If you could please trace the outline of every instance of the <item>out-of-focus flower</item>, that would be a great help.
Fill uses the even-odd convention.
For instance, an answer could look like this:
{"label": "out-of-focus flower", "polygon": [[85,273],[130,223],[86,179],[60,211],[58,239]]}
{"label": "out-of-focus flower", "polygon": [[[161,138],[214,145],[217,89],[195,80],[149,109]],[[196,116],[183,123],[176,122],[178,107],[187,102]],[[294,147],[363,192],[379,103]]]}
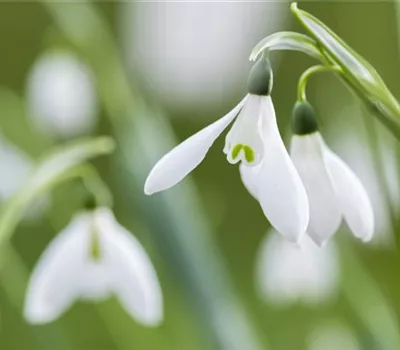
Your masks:
{"label": "out-of-focus flower", "polygon": [[287,17],[288,13],[286,4],[277,2],[223,2],[217,1],[187,2],[183,1],[177,2],[164,1],[158,2],[145,1],[143,2],[123,2],[120,7],[118,22],[127,64],[132,69],[135,80],[140,74],[149,91],[171,107],[191,110],[196,107],[210,109],[220,105],[221,101],[240,89],[247,73],[240,68],[247,62],[248,52],[264,33],[274,31]]}
{"label": "out-of-focus flower", "polygon": [[313,239],[315,243],[321,246],[336,232],[343,217],[355,236],[365,241],[371,240],[374,229],[374,216],[372,206],[368,195],[359,179],[347,165],[334,153],[326,145],[318,131],[314,110],[308,102],[297,102],[294,108],[293,115],[293,130],[294,134],[291,145],[291,157],[305,187],[310,205],[310,218],[307,230],[308,235]]}
{"label": "out-of-focus flower", "polygon": [[360,350],[361,348],[360,344],[350,330],[340,324],[327,324],[316,329],[312,332],[308,340],[308,350],[335,350],[339,349],[346,350]]}
{"label": "out-of-focus flower", "polygon": [[131,316],[141,323],[148,326],[154,326],[159,324],[163,318],[162,295],[157,276],[147,255],[140,243],[125,229],[117,223],[111,211],[106,208],[99,208],[92,211],[86,211],[78,214],[64,231],[59,234],[48,247],[41,257],[31,276],[26,297],[25,310],[25,317],[30,323],[39,324],[53,321],[69,308],[75,299],[81,299],[97,301],[104,299],[114,294],[125,309]]}
{"label": "out-of-focus flower", "polygon": [[242,162],[240,169],[243,181],[250,192],[259,201],[264,213],[274,227],[286,237],[291,240],[296,241],[305,231],[308,221],[308,202],[304,188],[282,141],[278,128],[274,109],[270,94],[272,87],[272,72],[268,61],[263,56],[252,68],[249,79],[249,93],[235,108],[222,118],[190,137],[161,158],[151,171],[145,183],[145,194],[151,194],[168,189],[180,181],[196,167],[204,158],[215,140],[232,121],[237,117],[233,126],[227,135],[224,151],[230,163]]}
{"label": "out-of-focus flower", "polygon": [[33,167],[33,162],[20,150],[5,140],[3,136],[0,136],[0,201],[5,201],[15,193],[29,174]]}
{"label": "out-of-focus flower", "polygon": [[28,78],[27,87],[27,96],[32,119],[35,124],[41,131],[63,137],[67,137],[89,133],[94,127],[96,114],[98,109],[92,74],[87,66],[71,53],[60,51],[52,51],[42,55],[34,65]]}
{"label": "out-of-focus flower", "polygon": [[[385,127],[378,124],[374,125],[373,137],[377,140],[372,140],[376,145],[371,144],[366,134],[365,125],[363,121],[362,110],[358,105],[345,107],[341,112],[342,118],[335,123],[335,127],[341,130],[340,134],[336,134],[332,135],[332,141],[333,145],[340,155],[359,176],[370,196],[374,212],[375,224],[375,228],[373,244],[384,245],[389,247],[393,247],[393,234],[394,230],[391,212],[395,214],[399,213],[400,207],[399,161],[396,150],[398,141],[387,131]],[[376,162],[374,157],[378,157],[381,159]],[[372,149],[376,147],[375,151]]]}
{"label": "out-of-focus flower", "polygon": [[311,239],[305,234],[297,244],[289,242],[273,230],[266,237],[261,245],[256,263],[256,283],[261,296],[274,303],[283,305],[292,303],[298,301],[302,301],[309,304],[314,304],[324,302],[333,296],[337,289],[339,277],[339,262],[337,249],[333,241],[321,248],[315,245]]}

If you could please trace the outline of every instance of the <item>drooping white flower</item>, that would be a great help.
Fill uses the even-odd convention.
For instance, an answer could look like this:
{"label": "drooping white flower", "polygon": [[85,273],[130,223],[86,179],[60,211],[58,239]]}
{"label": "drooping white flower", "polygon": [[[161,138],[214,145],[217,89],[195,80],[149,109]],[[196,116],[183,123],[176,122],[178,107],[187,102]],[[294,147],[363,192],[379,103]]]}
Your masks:
{"label": "drooping white flower", "polygon": [[292,139],[291,148],[291,157],[305,187],[310,205],[310,217],[307,232],[314,241],[321,246],[337,231],[343,218],[347,223],[354,235],[364,241],[371,240],[374,229],[374,215],[369,196],[358,178],[348,166],[334,153],[326,145],[318,131],[312,106],[306,102],[298,102],[295,107],[293,115],[293,130],[295,134]]}
{"label": "drooping white flower", "polygon": [[316,304],[326,301],[334,295],[337,289],[339,277],[338,255],[336,247],[332,241],[322,248],[317,247],[308,236],[304,235],[298,243],[294,243],[287,241],[273,230],[265,238],[260,247],[256,264],[256,284],[261,296],[269,301],[282,305],[286,305],[294,302],[301,301],[310,304]]}
{"label": "drooping white flower", "polygon": [[34,65],[28,78],[27,87],[27,97],[30,110],[30,114],[34,123],[41,131],[58,136],[65,137],[73,136],[88,133],[93,129],[95,122],[95,117],[98,109],[92,74],[87,66],[72,54],[64,51],[55,51],[44,54]]}
{"label": "drooping white flower", "polygon": [[296,241],[305,231],[308,221],[308,203],[305,190],[288,154],[279,132],[272,100],[270,96],[272,85],[272,74],[268,61],[263,57],[254,65],[249,78],[249,94],[231,111],[226,115],[189,138],[173,149],[161,158],[151,171],[145,183],[145,194],[151,194],[168,189],[176,184],[192,171],[205,157],[209,149],[216,139],[233,120],[236,120],[227,135],[224,150],[229,162],[233,164],[238,162],[242,163],[240,168],[243,181],[248,189],[260,203],[264,213],[274,227],[289,239]]}
{"label": "drooping white flower", "polygon": [[30,323],[39,324],[53,321],[69,308],[76,299],[99,301],[114,294],[126,311],[139,322],[145,325],[154,326],[160,323],[163,317],[162,296],[157,276],[147,255],[140,243],[125,229],[117,223],[111,211],[106,208],[99,208],[95,210],[79,213],[72,221],[68,227],[53,240],[43,254],[33,272],[29,282],[25,305],[25,317]]}

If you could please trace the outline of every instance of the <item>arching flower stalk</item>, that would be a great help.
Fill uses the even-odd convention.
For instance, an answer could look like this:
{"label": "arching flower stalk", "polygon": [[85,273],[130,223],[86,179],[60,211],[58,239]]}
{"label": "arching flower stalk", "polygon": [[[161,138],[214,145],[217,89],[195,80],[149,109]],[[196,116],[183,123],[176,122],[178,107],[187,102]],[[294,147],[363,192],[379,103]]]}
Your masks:
{"label": "arching flower stalk", "polygon": [[163,317],[162,295],[157,276],[147,255],[140,243],[131,233],[117,223],[112,212],[105,207],[85,211],[76,215],[71,222],[50,244],[41,257],[33,272],[29,282],[25,305],[25,317],[29,323],[41,324],[53,321],[69,308],[76,299],[100,301],[114,294],[125,310],[135,319],[144,325],[155,326],[161,322]]}
{"label": "arching flower stalk", "polygon": [[162,157],[152,169],[146,181],[144,190],[148,195],[165,190],[175,185],[199,165],[218,136],[234,121],[233,125],[227,135],[224,149],[228,162],[234,164],[241,162],[240,169],[243,181],[250,192],[259,202],[265,215],[274,227],[288,239],[296,242],[305,231],[308,221],[308,204],[305,190],[288,154],[278,129],[274,108],[270,94],[272,89],[272,70],[266,57],[262,56],[254,65],[249,76],[248,93],[240,103],[226,115],[189,138]]}
{"label": "arching flower stalk", "polygon": [[372,237],[374,229],[374,214],[369,197],[361,182],[353,172],[337,155],[328,148],[318,130],[314,108],[306,101],[301,101],[296,103],[293,111],[292,128],[294,134],[291,145],[291,156],[295,166],[302,180],[306,190],[310,207],[310,217],[307,232],[317,245],[322,246],[337,230],[343,218],[355,236],[365,241],[369,241]]}

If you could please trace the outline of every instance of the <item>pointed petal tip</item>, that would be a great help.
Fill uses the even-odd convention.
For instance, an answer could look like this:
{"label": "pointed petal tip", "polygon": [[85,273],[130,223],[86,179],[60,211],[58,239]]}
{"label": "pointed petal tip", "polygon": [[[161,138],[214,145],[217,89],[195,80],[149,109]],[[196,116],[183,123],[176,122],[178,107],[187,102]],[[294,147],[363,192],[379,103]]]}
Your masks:
{"label": "pointed petal tip", "polygon": [[161,326],[164,320],[164,316],[162,308],[162,306],[159,310],[151,312],[147,315],[141,318],[139,321],[143,326],[155,328]]}
{"label": "pointed petal tip", "polygon": [[149,196],[155,193],[157,191],[152,190],[151,185],[150,187],[147,181],[146,182],[144,187],[144,191],[145,195]]}
{"label": "pointed petal tip", "polygon": [[38,300],[32,300],[32,298],[28,298],[28,299],[25,303],[23,314],[24,319],[28,324],[35,325],[44,325],[50,323],[54,321],[58,318],[59,314],[53,312],[49,309],[44,306],[46,305],[40,305]]}

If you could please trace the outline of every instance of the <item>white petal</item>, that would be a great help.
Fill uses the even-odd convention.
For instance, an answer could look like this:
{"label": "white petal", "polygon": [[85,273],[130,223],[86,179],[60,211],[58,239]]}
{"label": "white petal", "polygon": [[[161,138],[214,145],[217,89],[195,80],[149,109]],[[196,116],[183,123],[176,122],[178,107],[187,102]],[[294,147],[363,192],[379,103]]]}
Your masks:
{"label": "white petal", "polygon": [[332,182],[339,202],[340,208],[346,221],[354,235],[364,241],[368,241],[372,238],[374,229],[374,215],[371,202],[367,193],[359,179],[347,165],[325,145],[324,154],[326,165],[331,176]]}
{"label": "white petal", "polygon": [[254,167],[249,167],[244,164],[240,164],[239,168],[240,172],[241,179],[245,187],[252,196],[257,200],[258,200],[257,195],[257,185],[255,181],[256,177],[256,175],[259,171],[261,167],[261,164],[258,165]]}
{"label": "white petal", "polygon": [[311,304],[322,302],[331,297],[337,289],[338,283],[338,259],[336,249],[334,245],[330,244],[321,249],[316,246],[307,235],[304,235],[299,244],[290,243],[272,229],[272,232],[266,237],[261,245],[256,267],[257,281],[261,293],[271,301],[280,304],[287,304],[298,300],[302,300]]}
{"label": "white petal", "polygon": [[24,314],[28,322],[33,323],[45,323],[53,321],[61,315],[72,303],[79,293],[78,287],[76,283],[76,272],[81,270],[83,264],[85,233],[88,229],[90,223],[89,214],[81,214],[75,218],[69,226],[54,239],[46,249],[35,268],[30,279],[26,297]]}
{"label": "white petal", "polygon": [[307,227],[309,219],[309,205],[304,187],[296,170],[287,152],[278,130],[274,108],[270,97],[265,97],[263,109],[263,133],[265,150],[263,162],[259,168],[242,168],[242,174],[248,172],[253,172],[253,174],[245,174],[248,178],[252,178],[255,185],[255,193],[260,203],[264,213],[274,227],[289,240],[297,241],[305,231]]}
{"label": "white petal", "polygon": [[128,313],[134,318],[145,325],[154,326],[158,325],[163,319],[163,303],[161,290],[156,273],[147,255],[139,241],[129,232],[117,223],[111,213],[106,209],[97,210],[97,222],[101,227],[107,271],[110,281],[109,288],[114,292],[121,303]]}
{"label": "white petal", "polygon": [[247,99],[247,95],[237,106],[226,115],[217,121],[206,127],[184,141],[173,149],[159,160],[153,168],[147,178],[144,189],[145,193],[149,195],[170,188],[180,181],[197,166],[202,161],[215,140],[232,121],[237,115]]}
{"label": "white petal", "polygon": [[335,191],[325,165],[323,153],[324,144],[319,132],[308,135],[293,136],[291,146],[291,157],[306,190],[310,208],[310,217],[307,232],[317,245],[322,246],[337,230],[341,221],[341,212],[339,208]]}
{"label": "white petal", "polygon": [[290,258],[288,258],[282,246],[285,243],[293,249],[300,249],[290,242],[286,242],[276,231],[271,230],[271,232],[263,241],[260,247],[256,263],[256,285],[261,297],[266,298],[276,304],[289,304],[293,302],[298,298],[299,292],[292,278],[294,275],[292,271],[293,264],[291,262]]}

